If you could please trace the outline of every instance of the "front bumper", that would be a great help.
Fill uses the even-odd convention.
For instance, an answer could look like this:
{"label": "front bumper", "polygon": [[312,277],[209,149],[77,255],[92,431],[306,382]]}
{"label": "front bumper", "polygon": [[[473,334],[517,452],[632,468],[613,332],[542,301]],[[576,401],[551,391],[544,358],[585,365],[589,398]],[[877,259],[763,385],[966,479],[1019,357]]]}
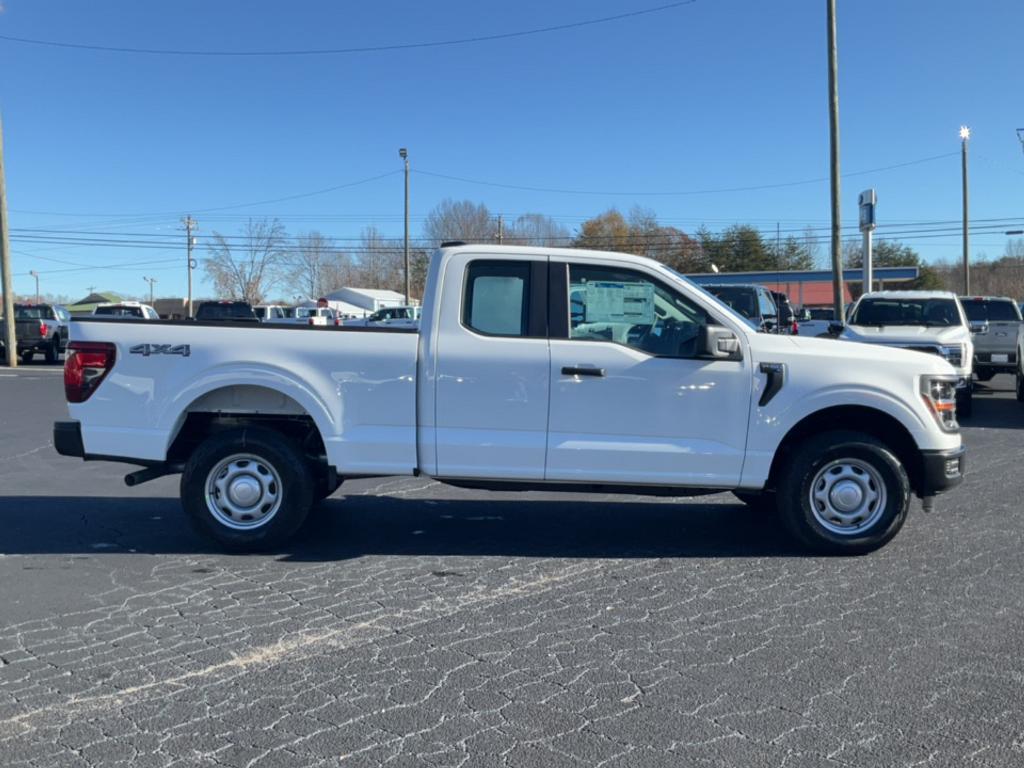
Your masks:
{"label": "front bumper", "polygon": [[966,447],[962,445],[956,448],[944,450],[921,450],[922,469],[921,478],[917,494],[922,497],[928,497],[948,490],[958,485],[963,481],[966,465]]}
{"label": "front bumper", "polygon": [[54,423],[53,432],[53,443],[57,452],[61,455],[79,458],[85,458],[84,446],[82,438],[80,421],[59,421]]}

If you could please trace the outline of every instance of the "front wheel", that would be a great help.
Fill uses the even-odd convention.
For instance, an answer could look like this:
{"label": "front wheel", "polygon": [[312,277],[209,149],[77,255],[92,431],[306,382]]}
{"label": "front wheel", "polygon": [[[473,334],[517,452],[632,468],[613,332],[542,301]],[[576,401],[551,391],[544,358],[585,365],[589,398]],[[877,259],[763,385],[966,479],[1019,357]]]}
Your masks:
{"label": "front wheel", "polygon": [[213,435],[198,447],[185,466],[180,483],[181,500],[190,522],[200,533],[213,539],[223,548],[232,551],[259,551],[277,547],[285,543],[303,523],[313,502],[314,481],[309,467],[300,450],[291,440],[274,431],[260,428],[242,428]]}
{"label": "front wheel", "polygon": [[864,433],[841,431],[820,434],[802,442],[781,474],[778,488],[780,513],[786,526],[795,537],[811,549],[825,554],[863,554],[882,547],[896,535],[904,524],[909,508],[911,489],[905,469],[893,453],[877,439]]}

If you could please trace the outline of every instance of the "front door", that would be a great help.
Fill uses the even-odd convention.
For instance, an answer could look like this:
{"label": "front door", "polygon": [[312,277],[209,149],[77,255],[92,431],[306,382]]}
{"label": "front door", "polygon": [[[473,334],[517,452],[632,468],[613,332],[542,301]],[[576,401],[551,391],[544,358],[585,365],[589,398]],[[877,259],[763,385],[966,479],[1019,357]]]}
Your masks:
{"label": "front door", "polygon": [[[748,353],[738,361],[700,359],[697,354],[702,327],[716,320],[696,301],[654,275],[632,268],[572,263],[568,267],[568,305],[569,321],[565,338],[551,338],[551,397],[546,472],[547,480],[714,487],[737,486],[742,471],[753,377]],[[561,265],[552,265],[552,287],[565,280],[553,277]]]}

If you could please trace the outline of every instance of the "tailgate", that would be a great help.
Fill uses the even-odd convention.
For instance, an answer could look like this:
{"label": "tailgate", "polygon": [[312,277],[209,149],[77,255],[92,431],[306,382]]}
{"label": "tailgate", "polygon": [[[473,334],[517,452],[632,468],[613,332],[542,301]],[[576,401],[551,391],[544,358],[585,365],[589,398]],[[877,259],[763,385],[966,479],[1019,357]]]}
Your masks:
{"label": "tailgate", "polygon": [[1011,321],[990,321],[986,332],[975,334],[973,338],[976,353],[1015,353],[1016,342],[1019,323]]}

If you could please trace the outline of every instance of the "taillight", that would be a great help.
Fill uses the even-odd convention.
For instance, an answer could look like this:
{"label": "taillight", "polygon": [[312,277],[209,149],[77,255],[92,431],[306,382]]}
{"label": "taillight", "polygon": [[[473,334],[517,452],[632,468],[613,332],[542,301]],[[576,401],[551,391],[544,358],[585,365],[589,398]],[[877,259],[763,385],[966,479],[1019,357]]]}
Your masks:
{"label": "taillight", "polygon": [[335,317],[334,320],[334,324],[335,326],[339,326],[341,325],[341,321],[340,318]]}
{"label": "taillight", "polygon": [[116,351],[114,344],[106,342],[91,342],[73,341],[68,344],[64,370],[64,378],[66,399],[70,403],[81,403],[86,401],[98,387],[115,363]]}
{"label": "taillight", "polygon": [[313,316],[312,318],[311,316],[308,321],[308,325],[312,326],[315,325]]}
{"label": "taillight", "polygon": [[48,336],[48,326],[46,322],[40,321],[39,326],[39,330],[40,336],[44,338]]}
{"label": "taillight", "polygon": [[791,331],[792,335],[799,335],[799,326],[797,320],[792,323]]}

